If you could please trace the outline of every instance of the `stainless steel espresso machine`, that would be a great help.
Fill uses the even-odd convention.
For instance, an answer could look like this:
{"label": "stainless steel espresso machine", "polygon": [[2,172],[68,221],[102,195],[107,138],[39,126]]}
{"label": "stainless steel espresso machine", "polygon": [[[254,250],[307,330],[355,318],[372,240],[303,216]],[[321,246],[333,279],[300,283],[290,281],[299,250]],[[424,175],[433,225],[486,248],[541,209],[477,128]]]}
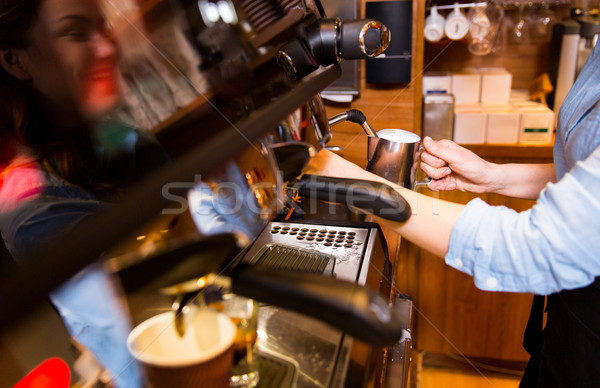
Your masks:
{"label": "stainless steel espresso machine", "polygon": [[[336,216],[361,213],[344,205],[349,202],[372,213],[404,222],[410,215],[410,209],[400,196],[386,186],[302,175],[302,167],[332,136],[319,93],[340,76],[340,60],[358,60],[379,55],[389,44],[390,33],[382,23],[372,19],[342,20],[326,16],[318,0],[260,0],[224,1],[159,0],[127,3],[132,9],[122,9],[108,1],[107,12],[124,53],[123,82],[127,102],[119,116],[153,132],[173,157],[173,162],[131,188],[113,207],[86,219],[78,228],[37,255],[45,260],[33,260],[23,267],[1,275],[2,308],[13,312],[11,319],[2,318],[2,327],[9,327],[16,316],[26,317],[38,300],[87,265],[103,257],[118,276],[131,301],[143,294],[142,314],[150,313],[145,304],[170,306],[172,299],[157,296],[156,291],[213,273],[230,279],[233,292],[261,302],[257,348],[262,359],[260,387],[402,387],[407,385],[411,342],[412,300],[394,287],[394,264],[379,224]],[[231,183],[234,176],[241,179],[241,195],[253,203],[232,214],[219,213],[226,228],[205,228],[196,226],[189,195],[193,190],[215,195],[215,183]],[[333,215],[312,210],[331,206],[330,201],[338,204]],[[153,245],[137,237],[158,235]],[[305,206],[309,201],[317,201],[310,212]]]}
{"label": "stainless steel espresso machine", "polygon": [[[323,322],[297,312],[307,312],[316,306],[305,304],[294,312],[274,306],[262,306],[260,312],[258,350],[262,352],[290,360],[296,366],[289,371],[296,374],[296,382],[292,386],[307,387],[378,386],[402,387],[407,385],[410,354],[412,301],[394,289],[394,275],[385,239],[377,223],[361,222],[343,222],[307,220],[288,222],[283,221],[269,223],[243,256],[242,262],[305,272],[317,272],[374,289],[386,300],[390,302],[400,318],[397,323],[402,327],[402,336],[393,346],[385,348],[370,346]],[[274,382],[273,386],[284,386]]]}

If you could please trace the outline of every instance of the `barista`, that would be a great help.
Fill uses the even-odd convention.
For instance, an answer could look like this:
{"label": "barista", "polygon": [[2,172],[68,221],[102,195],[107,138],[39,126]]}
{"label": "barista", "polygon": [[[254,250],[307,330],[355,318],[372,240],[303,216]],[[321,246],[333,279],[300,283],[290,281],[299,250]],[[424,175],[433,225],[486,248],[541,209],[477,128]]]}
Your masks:
{"label": "barista", "polygon": [[[0,232],[10,253],[19,262],[51,240],[67,233],[86,217],[99,210],[118,197],[125,186],[166,159],[164,152],[157,142],[147,134],[112,121],[98,119],[119,104],[116,71],[118,53],[100,9],[100,0],[0,0],[0,93],[3,99],[0,110]],[[127,351],[126,338],[130,330],[128,312],[119,289],[99,264],[92,264],[49,294],[50,298],[74,338],[92,352],[112,377],[112,384],[117,387],[135,388],[142,385],[139,367]]]}
{"label": "barista", "polygon": [[[447,264],[474,277],[475,284],[480,289],[494,291],[528,292],[547,296],[547,323],[542,332],[543,297],[535,297],[524,344],[531,356],[527,369],[521,383],[521,387],[594,387],[600,379],[600,280],[600,238],[600,199],[600,70],[600,49],[597,45],[562,106],[559,116],[554,152],[554,164],[542,165],[493,164],[483,160],[471,152],[448,140],[436,142],[426,137],[423,142],[426,151],[422,156],[422,168],[433,180],[430,185],[431,190],[458,190],[478,192],[493,192],[521,198],[538,199],[534,207],[520,214],[503,206],[490,206],[477,198],[465,205],[442,201],[397,187],[414,211],[412,217],[403,224],[382,220],[405,238],[445,259]],[[306,170],[316,174],[385,181],[327,151],[322,151]]]}

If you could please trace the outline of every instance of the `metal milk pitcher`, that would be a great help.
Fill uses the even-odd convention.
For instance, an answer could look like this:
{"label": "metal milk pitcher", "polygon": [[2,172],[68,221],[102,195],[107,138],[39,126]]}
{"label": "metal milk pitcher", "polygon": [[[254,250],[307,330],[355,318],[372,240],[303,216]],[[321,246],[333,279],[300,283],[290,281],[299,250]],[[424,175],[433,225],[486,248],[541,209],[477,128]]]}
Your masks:
{"label": "metal milk pitcher", "polygon": [[427,184],[429,180],[421,181],[417,181],[416,177],[419,155],[421,139],[417,134],[409,131],[398,129],[384,129],[377,132],[377,137],[371,136],[368,137],[368,159],[367,170],[388,180],[409,189],[413,190],[419,185]]}

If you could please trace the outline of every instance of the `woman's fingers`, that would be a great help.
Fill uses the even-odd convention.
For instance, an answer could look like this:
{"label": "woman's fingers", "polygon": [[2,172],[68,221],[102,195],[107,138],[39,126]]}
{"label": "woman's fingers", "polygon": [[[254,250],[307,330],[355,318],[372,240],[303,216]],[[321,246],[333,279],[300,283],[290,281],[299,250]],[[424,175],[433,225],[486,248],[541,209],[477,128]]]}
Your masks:
{"label": "woman's fingers", "polygon": [[423,145],[427,153],[444,161],[449,164],[454,163],[457,158],[461,149],[462,148],[452,141],[443,139],[445,140],[435,141],[427,136],[423,140]]}
{"label": "woman's fingers", "polygon": [[430,190],[435,191],[445,191],[454,190],[458,187],[455,181],[449,177],[445,177],[445,178],[437,180],[433,180],[427,185]]}
{"label": "woman's fingers", "polygon": [[440,168],[447,165],[446,161],[434,155],[433,155],[426,151],[423,151],[421,155],[421,160],[426,164],[432,167],[436,168]]}
{"label": "woman's fingers", "polygon": [[423,162],[421,164],[421,168],[426,175],[434,179],[440,179],[451,174],[452,170],[446,165],[439,167],[431,166],[433,165]]}

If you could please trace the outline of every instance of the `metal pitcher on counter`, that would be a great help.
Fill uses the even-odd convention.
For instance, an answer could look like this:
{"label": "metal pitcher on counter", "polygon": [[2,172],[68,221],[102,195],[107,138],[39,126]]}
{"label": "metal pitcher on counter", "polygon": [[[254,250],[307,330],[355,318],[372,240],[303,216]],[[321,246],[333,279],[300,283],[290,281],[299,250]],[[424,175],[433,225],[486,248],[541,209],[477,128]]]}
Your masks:
{"label": "metal pitcher on counter", "polygon": [[367,122],[363,113],[356,109],[352,109],[332,117],[327,122],[332,126],[343,121],[350,121],[361,125],[368,136],[367,159],[367,170],[403,187],[413,190],[418,186],[428,184],[430,180],[417,181],[416,177],[421,141],[420,136],[412,132],[400,129],[385,129],[375,132]]}
{"label": "metal pitcher on counter", "polygon": [[375,136],[368,136],[368,142],[367,157],[368,159],[367,170],[388,180],[409,189],[413,190],[418,186],[427,184],[430,180],[417,181],[416,179],[421,139],[419,135],[409,131],[398,129],[384,129],[377,132]]}

